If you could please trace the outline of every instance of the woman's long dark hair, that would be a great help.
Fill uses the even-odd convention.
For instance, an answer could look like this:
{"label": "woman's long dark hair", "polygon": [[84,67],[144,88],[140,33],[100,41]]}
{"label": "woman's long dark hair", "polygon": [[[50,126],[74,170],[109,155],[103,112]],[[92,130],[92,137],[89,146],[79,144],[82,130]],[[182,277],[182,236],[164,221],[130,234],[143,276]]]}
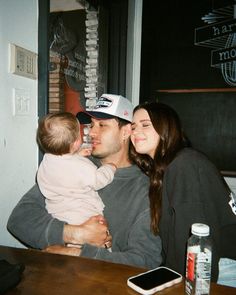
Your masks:
{"label": "woman's long dark hair", "polygon": [[135,163],[150,177],[150,183],[149,194],[151,218],[151,229],[154,234],[158,234],[159,230],[159,222],[161,217],[162,195],[162,190],[164,173],[167,167],[173,160],[182,148],[188,145],[187,140],[183,133],[180,120],[176,112],[170,107],[162,103],[154,102],[151,102],[139,105],[134,109],[134,113],[140,109],[145,109],[148,113],[153,126],[160,137],[160,140],[155,152],[154,159],[147,155],[137,153],[132,144],[130,148],[130,158]]}

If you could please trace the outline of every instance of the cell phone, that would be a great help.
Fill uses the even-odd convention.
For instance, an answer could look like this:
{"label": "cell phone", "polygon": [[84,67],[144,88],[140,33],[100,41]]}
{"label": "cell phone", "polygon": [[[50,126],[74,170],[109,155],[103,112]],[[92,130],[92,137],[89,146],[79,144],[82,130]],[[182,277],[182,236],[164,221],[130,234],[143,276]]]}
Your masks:
{"label": "cell phone", "polygon": [[167,287],[169,287],[182,281],[182,275],[178,273],[173,270],[166,267],[160,267],[156,268],[129,278],[128,277],[127,284],[127,285],[135,290],[141,294],[153,294],[158,291],[162,290]]}

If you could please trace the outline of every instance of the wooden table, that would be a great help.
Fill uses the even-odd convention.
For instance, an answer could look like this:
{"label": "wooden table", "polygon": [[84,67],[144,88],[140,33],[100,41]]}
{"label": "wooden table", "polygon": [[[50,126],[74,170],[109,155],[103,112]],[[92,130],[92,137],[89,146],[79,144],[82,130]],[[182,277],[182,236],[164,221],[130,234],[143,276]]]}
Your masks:
{"label": "wooden table", "polygon": [[[143,269],[129,266],[79,257],[75,257],[52,254],[45,253],[36,250],[22,249],[0,246],[0,259],[5,259],[12,263],[25,263],[25,268],[21,282],[13,289],[7,292],[6,295],[61,295],[59,294],[68,295],[94,295],[124,295],[126,294],[135,295],[139,294],[127,286],[127,278],[143,271]],[[211,294],[216,295],[227,295],[236,294],[236,289],[228,287],[212,284],[211,289]],[[156,293],[160,295],[168,294],[177,295],[184,295],[184,282]]]}

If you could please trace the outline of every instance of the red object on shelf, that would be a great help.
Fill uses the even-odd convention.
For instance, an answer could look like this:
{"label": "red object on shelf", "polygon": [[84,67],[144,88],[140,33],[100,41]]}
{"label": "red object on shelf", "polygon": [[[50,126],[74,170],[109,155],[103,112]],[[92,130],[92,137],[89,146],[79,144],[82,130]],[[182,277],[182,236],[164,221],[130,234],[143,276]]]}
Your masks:
{"label": "red object on shelf", "polygon": [[69,112],[75,115],[80,111],[84,110],[80,103],[80,93],[76,91],[75,91],[69,87],[67,83],[65,81],[64,85],[65,103],[65,111],[68,112]]}

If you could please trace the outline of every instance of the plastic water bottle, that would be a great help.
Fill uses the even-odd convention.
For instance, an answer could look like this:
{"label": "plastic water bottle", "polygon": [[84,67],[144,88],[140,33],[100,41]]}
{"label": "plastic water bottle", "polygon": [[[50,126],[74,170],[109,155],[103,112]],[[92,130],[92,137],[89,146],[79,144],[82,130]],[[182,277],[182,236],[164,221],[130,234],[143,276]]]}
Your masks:
{"label": "plastic water bottle", "polygon": [[188,241],[187,250],[186,273],[185,293],[189,295],[208,295],[210,292],[211,272],[212,252],[212,245],[211,240],[209,236],[210,232],[209,226],[201,223],[192,224],[191,230],[192,234]]}

